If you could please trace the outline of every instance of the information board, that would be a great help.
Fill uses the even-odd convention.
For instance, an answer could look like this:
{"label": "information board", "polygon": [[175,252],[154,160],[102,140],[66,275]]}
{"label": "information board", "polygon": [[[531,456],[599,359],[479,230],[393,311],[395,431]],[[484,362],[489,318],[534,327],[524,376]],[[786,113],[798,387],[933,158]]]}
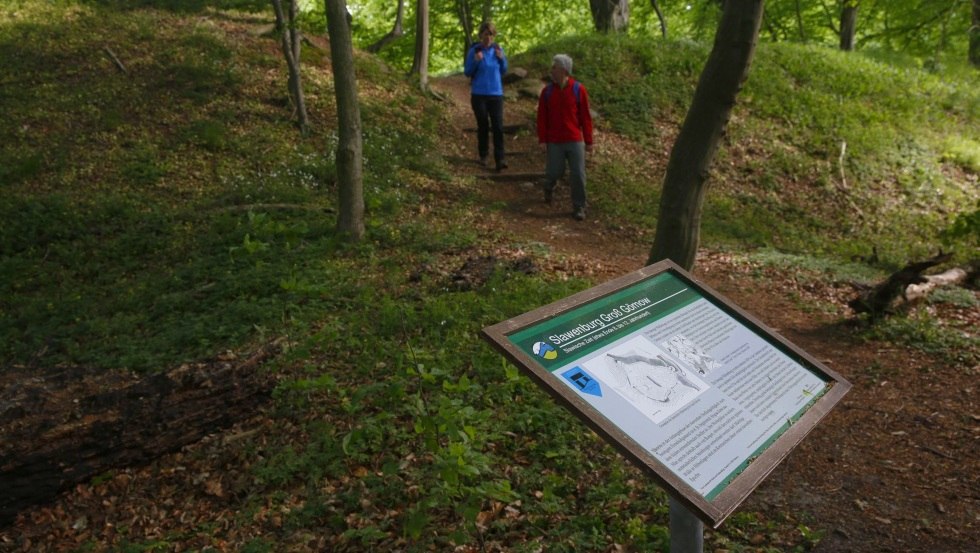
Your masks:
{"label": "information board", "polygon": [[608,441],[655,478],[702,520],[717,528],[849,389],[851,384],[671,262],[665,261],[483,330],[484,337]]}

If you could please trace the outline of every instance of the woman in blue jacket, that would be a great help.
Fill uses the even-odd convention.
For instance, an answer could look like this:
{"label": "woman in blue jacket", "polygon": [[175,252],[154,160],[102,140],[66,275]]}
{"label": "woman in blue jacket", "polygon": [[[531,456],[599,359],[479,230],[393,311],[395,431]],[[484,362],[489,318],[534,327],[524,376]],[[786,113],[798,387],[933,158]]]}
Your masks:
{"label": "woman in blue jacket", "polygon": [[464,74],[471,78],[471,104],[477,122],[478,148],[481,164],[486,165],[489,148],[488,140],[490,129],[493,135],[494,159],[497,171],[507,167],[504,157],[503,118],[503,86],[502,77],[506,73],[508,65],[504,51],[494,40],[496,29],[492,22],[483,22],[479,28],[479,42],[473,44],[467,51],[464,67]]}

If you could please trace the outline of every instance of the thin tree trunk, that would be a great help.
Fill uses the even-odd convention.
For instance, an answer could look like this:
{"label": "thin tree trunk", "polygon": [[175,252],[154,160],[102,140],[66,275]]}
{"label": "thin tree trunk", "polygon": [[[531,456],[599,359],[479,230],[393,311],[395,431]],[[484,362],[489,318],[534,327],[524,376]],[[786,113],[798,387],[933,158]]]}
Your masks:
{"label": "thin tree trunk", "polygon": [[394,24],[392,30],[376,42],[365,49],[369,52],[374,53],[379,52],[390,43],[404,35],[403,25],[404,11],[404,0],[398,0],[396,19]]}
{"label": "thin tree trunk", "polygon": [[710,166],[726,128],[739,91],[747,75],[754,52],[762,18],[764,0],[726,0],[713,47],[699,80],[692,103],[671,152],[664,183],[655,238],[648,260],[650,264],[668,258],[689,271],[693,267],[700,237],[700,220]]}
{"label": "thin tree trunk", "polygon": [[271,0],[276,14],[277,23],[280,27],[280,38],[281,48],[287,63],[288,73],[288,88],[298,119],[297,123],[300,130],[304,135],[308,131],[309,123],[302,87],[300,68],[300,55],[301,41],[296,21],[298,10],[296,0],[287,0],[288,14],[284,14],[281,0]]}
{"label": "thin tree trunk", "polygon": [[364,235],[363,162],[363,152],[361,122],[355,73],[351,32],[345,0],[326,0],[326,7],[337,108],[339,137],[336,156],[339,196],[339,203],[337,228],[340,233],[345,234],[353,241],[359,241]]}
{"label": "thin tree trunk", "polygon": [[667,37],[667,26],[666,21],[661,9],[658,4],[657,0],[651,0],[651,5],[657,16],[659,21],[662,35],[665,40]]}
{"label": "thin tree trunk", "polygon": [[980,0],[974,0],[972,12],[972,25],[969,34],[969,50],[968,59],[973,66],[980,69]]}
{"label": "thin tree trunk", "polygon": [[456,0],[456,4],[457,12],[460,24],[463,31],[464,38],[463,53],[467,51],[474,38],[474,28],[469,0]]}
{"label": "thin tree trunk", "polygon": [[410,74],[418,74],[419,78],[420,88],[424,91],[428,90],[428,69],[429,47],[429,5],[428,0],[417,0],[416,25],[416,36],[415,53],[413,63]]}
{"label": "thin tree trunk", "polygon": [[856,31],[857,17],[857,2],[853,0],[844,0],[841,14],[840,37],[840,49],[846,51],[852,51],[854,48],[854,43]]}
{"label": "thin tree trunk", "polygon": [[800,0],[796,0],[795,4],[796,12],[796,17],[799,37],[801,41],[806,41],[806,37],[805,30],[802,17],[802,12],[800,2]]}

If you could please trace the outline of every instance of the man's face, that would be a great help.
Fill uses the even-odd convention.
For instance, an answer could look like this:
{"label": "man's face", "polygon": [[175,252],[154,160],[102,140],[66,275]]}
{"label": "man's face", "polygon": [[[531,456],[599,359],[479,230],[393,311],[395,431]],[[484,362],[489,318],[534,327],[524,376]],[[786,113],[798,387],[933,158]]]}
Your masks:
{"label": "man's face", "polygon": [[551,77],[553,82],[560,84],[564,82],[568,75],[564,68],[557,63],[554,63],[551,68]]}

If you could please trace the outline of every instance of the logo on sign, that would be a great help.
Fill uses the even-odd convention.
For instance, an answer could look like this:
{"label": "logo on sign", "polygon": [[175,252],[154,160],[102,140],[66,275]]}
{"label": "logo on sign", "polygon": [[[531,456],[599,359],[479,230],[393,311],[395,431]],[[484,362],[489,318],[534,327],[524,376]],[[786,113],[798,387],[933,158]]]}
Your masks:
{"label": "logo on sign", "polygon": [[557,358],[558,354],[554,347],[544,342],[536,342],[532,347],[532,352],[536,355],[547,360],[552,360]]}
{"label": "logo on sign", "polygon": [[562,376],[577,388],[582,393],[599,397],[603,397],[599,382],[580,367],[577,366],[561,374]]}

